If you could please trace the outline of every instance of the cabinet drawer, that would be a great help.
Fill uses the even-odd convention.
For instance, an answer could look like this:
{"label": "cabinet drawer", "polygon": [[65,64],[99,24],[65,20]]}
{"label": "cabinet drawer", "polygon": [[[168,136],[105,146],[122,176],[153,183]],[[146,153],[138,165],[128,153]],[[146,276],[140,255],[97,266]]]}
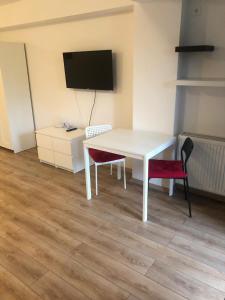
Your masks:
{"label": "cabinet drawer", "polygon": [[62,154],[72,155],[71,145],[70,141],[67,141],[59,139],[53,139],[53,148],[55,152],[64,153]]}
{"label": "cabinet drawer", "polygon": [[61,167],[66,169],[73,170],[73,160],[72,156],[67,155],[60,153],[56,153],[56,152],[54,153],[55,157],[55,164],[57,167]]}
{"label": "cabinet drawer", "polygon": [[40,134],[36,134],[37,144],[37,146],[42,147],[48,149],[52,149],[52,138],[48,136]]}
{"label": "cabinet drawer", "polygon": [[52,150],[47,149],[39,147],[38,148],[38,154],[39,160],[52,164],[54,164],[54,154]]}

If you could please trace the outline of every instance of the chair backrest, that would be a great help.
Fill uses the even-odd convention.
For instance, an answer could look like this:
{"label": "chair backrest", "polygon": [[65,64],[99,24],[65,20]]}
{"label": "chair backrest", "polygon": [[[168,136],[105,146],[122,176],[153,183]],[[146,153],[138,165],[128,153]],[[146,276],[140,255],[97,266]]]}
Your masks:
{"label": "chair backrest", "polygon": [[186,171],[187,173],[187,162],[190,157],[191,154],[193,150],[194,146],[193,142],[191,138],[187,137],[185,140],[181,149],[181,157],[183,164],[185,173]]}
{"label": "chair backrest", "polygon": [[105,132],[112,130],[112,125],[106,124],[102,125],[98,125],[86,127],[85,132],[85,134],[87,139],[93,137],[94,137]]}

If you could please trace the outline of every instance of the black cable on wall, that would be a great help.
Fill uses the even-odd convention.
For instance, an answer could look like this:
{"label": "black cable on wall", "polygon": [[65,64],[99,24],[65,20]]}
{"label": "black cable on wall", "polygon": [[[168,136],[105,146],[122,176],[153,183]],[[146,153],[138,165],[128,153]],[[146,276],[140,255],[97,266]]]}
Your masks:
{"label": "black cable on wall", "polygon": [[96,96],[97,94],[95,89],[94,95],[94,99],[92,107],[90,114],[89,123],[88,123],[90,127],[91,124],[92,116],[94,108],[96,101]]}

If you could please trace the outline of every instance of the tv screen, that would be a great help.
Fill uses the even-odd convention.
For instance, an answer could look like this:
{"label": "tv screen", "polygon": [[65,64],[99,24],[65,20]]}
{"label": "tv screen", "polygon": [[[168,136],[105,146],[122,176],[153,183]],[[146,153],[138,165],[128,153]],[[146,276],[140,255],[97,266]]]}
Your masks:
{"label": "tv screen", "polygon": [[66,86],[69,88],[80,89],[105,90],[113,90],[113,73],[112,54],[112,50],[104,50],[100,51],[95,51],[75,52],[71,52],[63,53],[66,82]]}

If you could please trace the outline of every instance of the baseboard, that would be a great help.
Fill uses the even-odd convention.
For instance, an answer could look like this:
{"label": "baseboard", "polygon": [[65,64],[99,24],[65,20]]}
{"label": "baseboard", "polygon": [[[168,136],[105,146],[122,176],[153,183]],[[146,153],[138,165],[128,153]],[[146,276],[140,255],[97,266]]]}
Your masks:
{"label": "baseboard", "polygon": [[0,150],[2,150],[8,152],[14,153],[15,152],[11,149],[10,149],[0,146]]}
{"label": "baseboard", "polygon": [[[210,199],[223,202],[225,203],[225,196],[219,195],[201,190],[196,189],[194,188],[190,188],[190,192],[195,195],[201,196]],[[155,190],[167,193],[169,192],[169,188],[153,184],[152,185],[150,182],[149,187]],[[135,182],[134,183],[139,185],[143,185],[143,181],[137,179],[131,178],[131,182]],[[175,190],[176,188],[183,191],[183,185],[181,184],[176,184],[175,186]]]}
{"label": "baseboard", "polygon": [[[195,195],[201,196],[210,199],[218,201],[223,202],[225,203],[225,196],[215,194],[201,190],[200,190],[193,188],[190,187],[190,192]],[[132,171],[130,168],[126,168],[127,175],[130,177],[130,182],[141,186],[143,185],[143,181],[132,177]],[[166,186],[161,186],[150,183],[149,186],[151,188],[158,191],[166,193],[169,193],[169,188],[165,187]],[[183,190],[183,185],[181,184],[176,183],[175,188],[176,189],[184,191]]]}
{"label": "baseboard", "polygon": [[[204,197],[214,200],[218,201],[225,202],[225,196],[220,195],[216,194],[201,190],[193,188],[190,187],[190,192],[193,194]],[[176,186],[177,189],[182,190],[183,190],[183,185],[177,183]]]}

